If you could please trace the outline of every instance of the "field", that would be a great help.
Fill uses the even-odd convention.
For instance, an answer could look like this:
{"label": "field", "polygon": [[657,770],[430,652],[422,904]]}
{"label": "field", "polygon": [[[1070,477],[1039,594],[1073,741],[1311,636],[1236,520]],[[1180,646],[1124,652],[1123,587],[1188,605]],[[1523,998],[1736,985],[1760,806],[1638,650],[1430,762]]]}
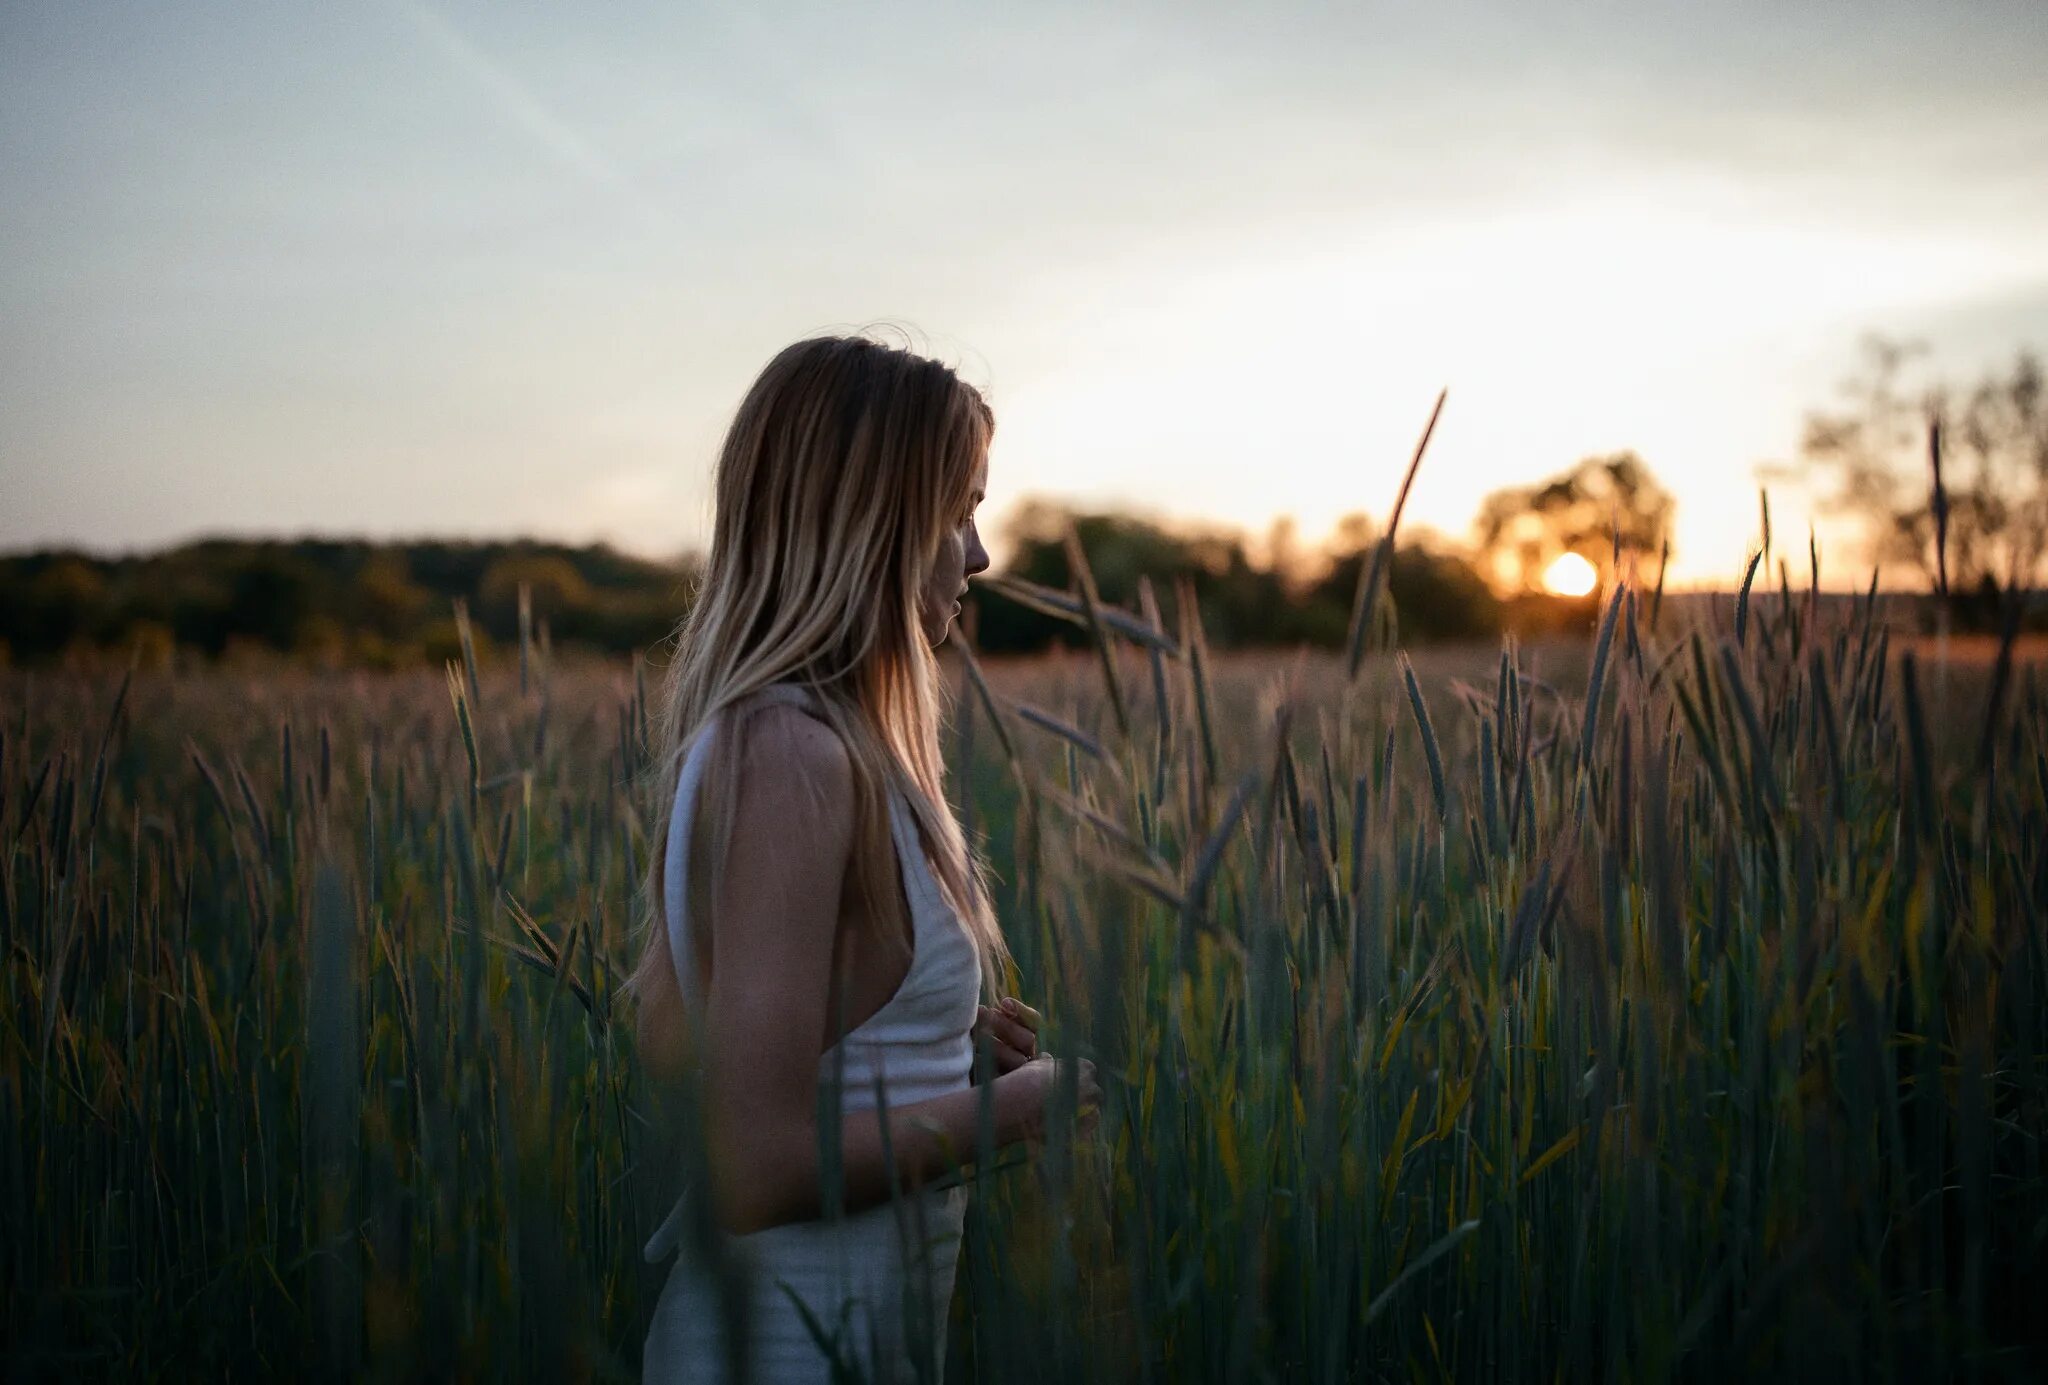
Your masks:
{"label": "field", "polygon": [[[2032,651],[1897,649],[1869,603],[1831,611],[1774,592],[1682,629],[1633,593],[1611,602],[1597,638],[1518,650],[1364,651],[1355,679],[1342,658],[1211,657],[1193,632],[1105,614],[1073,596],[1099,651],[974,671],[956,657],[950,747],[964,817],[987,845],[1024,995],[1049,1013],[1049,1048],[1099,1061],[1107,1106],[1092,1140],[1052,1139],[1036,1161],[981,1168],[949,1343],[958,1380],[2030,1379],[2048,1362],[2048,680]],[[371,1375],[380,1378],[632,1378],[660,1268],[638,1254],[674,1189],[616,988],[630,954],[630,895],[650,832],[628,788],[644,756],[650,671],[527,655],[449,674],[0,673],[0,1291],[9,1377]]]}

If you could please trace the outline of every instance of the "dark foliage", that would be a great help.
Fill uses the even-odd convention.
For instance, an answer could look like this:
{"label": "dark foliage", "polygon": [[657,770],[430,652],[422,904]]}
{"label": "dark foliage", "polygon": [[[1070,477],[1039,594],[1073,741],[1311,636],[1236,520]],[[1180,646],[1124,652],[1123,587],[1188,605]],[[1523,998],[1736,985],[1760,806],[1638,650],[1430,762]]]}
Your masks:
{"label": "dark foliage", "polygon": [[154,554],[108,558],[61,550],[0,558],[0,644],[19,662],[35,662],[81,647],[141,648],[146,652],[180,647],[213,657],[250,647],[338,662],[399,666],[456,652],[455,601],[465,601],[482,645],[519,639],[520,591],[526,589],[533,631],[554,641],[616,654],[648,646],[667,635],[682,607],[691,564],[670,566],[633,558],[602,546],[573,547],[533,542],[373,541],[310,539],[263,541],[207,539]]}
{"label": "dark foliage", "polygon": [[[1073,583],[1066,542],[1069,524],[1085,552],[1103,600],[1136,609],[1141,579],[1150,580],[1168,630],[1179,628],[1177,593],[1183,582],[1193,591],[1207,635],[1217,646],[1308,645],[1341,647],[1361,572],[1378,536],[1356,518],[1340,528],[1338,541],[1302,572],[1295,564],[1259,564],[1249,554],[1243,535],[1224,530],[1174,530],[1142,518],[1118,513],[1073,513],[1043,502],[1029,502],[1011,527],[1012,555],[1005,572],[1062,591]],[[1489,637],[1502,630],[1501,605],[1465,558],[1424,542],[1404,542],[1394,556],[1390,586],[1404,638],[1412,642]],[[1079,646],[1087,637],[1078,627],[1002,599],[983,597],[977,634],[978,645],[991,652],[1022,652],[1057,643]]]}
{"label": "dark foliage", "polygon": [[[0,651],[26,665],[91,648],[165,657],[175,648],[214,658],[254,651],[327,663],[393,667],[458,655],[455,602],[465,603],[480,650],[518,642],[523,591],[534,638],[611,655],[647,649],[668,636],[686,606],[697,560],[662,565],[600,546],[574,547],[534,542],[375,542],[310,538],[268,541],[209,539],[152,554],[111,557],[59,550],[0,558]],[[1107,601],[1136,608],[1141,578],[1150,580],[1169,627],[1177,626],[1176,591],[1183,580],[1192,588],[1211,639],[1220,646],[1341,646],[1361,566],[1377,538],[1360,519],[1346,524],[1332,549],[1305,559],[1255,562],[1242,535],[1222,530],[1184,532],[1124,514],[1079,514],[1031,501],[1019,515],[1005,572],[1063,590],[1071,583],[1064,537],[1072,523]],[[1411,642],[1489,637],[1502,630],[1502,607],[1466,559],[1426,542],[1404,543],[1393,560],[1391,589],[1403,638]],[[1077,629],[985,592],[978,597],[978,643],[991,652],[1028,652],[1081,639]]]}

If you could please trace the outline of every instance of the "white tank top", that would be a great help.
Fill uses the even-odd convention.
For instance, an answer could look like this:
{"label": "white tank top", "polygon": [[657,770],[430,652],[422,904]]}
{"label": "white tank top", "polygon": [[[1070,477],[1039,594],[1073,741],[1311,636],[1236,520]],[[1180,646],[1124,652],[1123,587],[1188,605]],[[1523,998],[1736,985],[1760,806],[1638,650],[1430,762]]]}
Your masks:
{"label": "white tank top", "polygon": [[[733,1238],[757,1276],[754,1323],[756,1361],[771,1379],[827,1379],[826,1362],[788,1296],[799,1297],[816,1321],[840,1322],[849,1309],[878,1329],[885,1344],[904,1298],[922,1298],[942,1328],[965,1206],[965,1189],[921,1194],[914,1217],[885,1205],[851,1214],[836,1223],[796,1222]],[[873,1109],[879,1084],[890,1108],[910,1105],[970,1085],[972,1033],[982,986],[980,950],[938,888],[901,791],[892,785],[887,796],[891,828],[913,922],[913,962],[897,990],[879,1010],[825,1051],[818,1060],[821,1086],[839,1080],[842,1112]],[[717,1305],[708,1285],[693,1276],[684,1256],[672,1272],[647,1340],[645,1367],[650,1380],[716,1380]],[[711,722],[696,733],[680,771],[666,841],[664,910],[668,941],[686,1006],[702,1004],[686,914],[688,845],[711,735]],[[644,1249],[655,1262],[676,1250],[685,1212],[681,1200]],[[758,694],[761,699],[813,705],[814,694],[795,684],[775,684]],[[892,1378],[907,1361],[868,1360],[877,1378]],[[905,1232],[915,1220],[922,1246],[906,1251]]]}

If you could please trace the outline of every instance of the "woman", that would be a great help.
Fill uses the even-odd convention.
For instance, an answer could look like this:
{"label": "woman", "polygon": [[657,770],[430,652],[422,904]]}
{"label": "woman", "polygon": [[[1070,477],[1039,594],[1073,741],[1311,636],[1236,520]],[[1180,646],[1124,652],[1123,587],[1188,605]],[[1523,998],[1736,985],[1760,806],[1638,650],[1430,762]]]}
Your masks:
{"label": "woman", "polygon": [[[978,1004],[1007,958],[977,865],[943,794],[936,657],[969,578],[988,567],[973,514],[984,490],[992,415],[981,395],[942,364],[862,338],[820,338],[796,343],[772,359],[741,404],[718,459],[712,551],[664,684],[654,774],[666,849],[653,852],[646,893],[652,917],[635,979],[643,1055],[655,1073],[696,1079],[706,1172],[647,1248],[651,1259],[682,1246],[649,1326],[644,1373],[657,1382],[726,1380],[744,1345],[754,1380],[830,1380],[835,1361],[874,1381],[937,1371],[964,1210],[965,1188],[931,1186],[974,1156],[988,1122],[1001,1145],[1040,1133],[1056,1068],[1036,1051],[1037,1014],[1014,999]],[[971,1084],[977,1039],[991,1050],[995,1075],[986,1087]],[[1096,1097],[1085,1061],[1071,1077],[1086,1109]]]}

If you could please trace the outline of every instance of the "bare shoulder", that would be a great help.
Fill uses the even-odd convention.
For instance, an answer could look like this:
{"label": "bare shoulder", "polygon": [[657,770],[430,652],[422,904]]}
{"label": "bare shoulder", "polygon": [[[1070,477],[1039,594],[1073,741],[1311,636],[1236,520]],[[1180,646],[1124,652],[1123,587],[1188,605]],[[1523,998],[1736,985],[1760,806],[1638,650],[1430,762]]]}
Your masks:
{"label": "bare shoulder", "polygon": [[740,719],[738,756],[741,769],[743,799],[751,799],[767,813],[790,814],[785,827],[835,837],[850,835],[854,795],[854,774],[848,748],[834,729],[803,709],[785,702],[742,707],[746,714]]}

